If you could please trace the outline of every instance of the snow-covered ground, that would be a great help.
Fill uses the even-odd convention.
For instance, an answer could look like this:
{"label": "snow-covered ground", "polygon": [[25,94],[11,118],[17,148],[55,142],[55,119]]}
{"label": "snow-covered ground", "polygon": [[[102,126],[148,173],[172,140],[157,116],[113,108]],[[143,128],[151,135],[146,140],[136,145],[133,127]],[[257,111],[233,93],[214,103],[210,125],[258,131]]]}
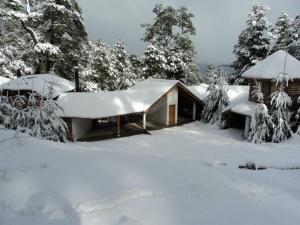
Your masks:
{"label": "snow-covered ground", "polygon": [[[287,225],[300,224],[300,170],[281,170],[285,168],[300,167],[300,136],[282,144],[272,144],[254,145],[241,140],[241,132],[237,130],[219,130],[215,127],[200,124],[196,122],[188,125],[156,131],[149,135],[143,135],[100,142],[64,144],[47,142],[27,137],[9,139],[13,134],[9,132],[0,131],[0,140],[8,140],[0,142],[0,224],[7,225],[171,225],[220,225],[224,224]],[[248,162],[254,162],[257,166],[273,167],[265,170],[242,170],[237,167]]]}

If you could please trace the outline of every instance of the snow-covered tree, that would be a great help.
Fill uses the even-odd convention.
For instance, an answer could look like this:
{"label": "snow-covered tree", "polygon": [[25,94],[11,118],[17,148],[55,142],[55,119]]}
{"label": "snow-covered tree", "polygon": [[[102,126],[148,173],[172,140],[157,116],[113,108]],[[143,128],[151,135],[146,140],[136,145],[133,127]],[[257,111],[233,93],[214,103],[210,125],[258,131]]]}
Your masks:
{"label": "snow-covered tree", "polygon": [[92,86],[97,85],[99,90],[107,90],[111,91],[116,90],[126,89],[134,85],[136,81],[140,79],[141,75],[136,73],[137,70],[134,68],[128,55],[126,51],[125,45],[123,41],[117,42],[114,48],[112,48],[104,43],[99,41],[92,47],[93,49],[90,58],[89,72],[85,77],[85,86]]}
{"label": "snow-covered tree", "polygon": [[267,6],[256,4],[254,4],[251,11],[248,15],[248,19],[246,24],[246,28],[240,34],[238,39],[238,43],[234,46],[234,50],[233,52],[236,56],[236,61],[234,61],[232,65],[236,72],[238,79],[241,74],[249,68],[265,58],[269,54],[272,42],[271,26],[269,22],[267,21],[266,16],[268,10]]}
{"label": "snow-covered tree", "polygon": [[140,74],[135,74],[133,70],[133,67],[129,58],[129,56],[126,51],[125,45],[123,40],[119,40],[115,45],[115,48],[112,50],[114,55],[116,59],[115,63],[115,67],[118,73],[117,78],[114,82],[117,90],[124,89],[126,89],[134,85],[137,80],[139,80],[139,78]]}
{"label": "snow-covered tree", "polygon": [[216,80],[218,76],[217,71],[218,73],[217,68],[215,65],[211,64],[207,66],[207,68],[205,78],[205,82],[209,84],[210,84]]}
{"label": "snow-covered tree", "polygon": [[297,58],[299,61],[300,59],[300,16],[299,14],[295,17],[293,25],[294,35],[295,39],[293,44],[291,46],[289,50],[290,54]]}
{"label": "snow-covered tree", "polygon": [[229,105],[228,89],[228,85],[224,77],[225,73],[223,70],[220,70],[217,76],[211,78],[211,82],[208,87],[207,89],[208,95],[204,98],[203,103],[204,101],[204,106],[203,111],[201,117],[201,121],[204,123],[210,123],[212,124],[218,122],[220,123],[221,121],[222,112],[225,107]]}
{"label": "snow-covered tree", "polygon": [[[32,0],[4,0],[4,6],[1,10],[1,23],[4,27],[4,34],[5,38],[2,45],[8,46],[3,53],[10,62],[4,69],[15,74],[15,70],[21,70],[26,73],[40,72],[41,66],[43,64],[43,70],[49,71],[51,69],[66,78],[71,78],[73,73],[69,72],[76,66],[85,66],[87,63],[87,53],[89,50],[89,43],[87,33],[84,27],[81,15],[81,11],[76,0],[46,0],[42,1]],[[16,60],[22,62],[14,66]]]}
{"label": "snow-covered tree", "polygon": [[38,13],[36,25],[39,31],[42,35],[41,39],[43,43],[49,43],[57,47],[62,51],[59,59],[48,62],[50,67],[54,67],[53,71],[68,79],[74,78],[71,72],[75,66],[81,66],[85,67],[87,65],[88,53],[90,49],[90,44],[81,13],[82,13],[77,0],[45,0],[39,2],[36,6],[36,15]]}
{"label": "snow-covered tree", "polygon": [[46,99],[42,100],[40,108],[39,115],[37,116],[38,120],[35,125],[33,130],[33,134],[37,136],[41,136],[42,139],[44,139],[57,142],[67,142],[67,126],[65,122],[58,116],[58,112],[63,111],[62,109],[57,102],[53,98],[53,85],[50,85],[49,89],[49,93],[46,97]]}
{"label": "snow-covered tree", "polygon": [[10,128],[11,124],[12,112],[12,106],[9,101],[7,97],[4,96],[3,97],[1,93],[0,100],[0,128]]}
{"label": "snow-covered tree", "polygon": [[248,138],[249,141],[253,143],[260,143],[267,142],[271,140],[273,131],[274,129],[274,125],[272,121],[272,117],[269,115],[267,106],[264,103],[264,97],[262,91],[261,93],[261,88],[260,84],[257,84],[256,89],[257,90],[254,90],[252,94],[257,98],[259,102],[256,107],[252,115],[251,119],[250,130]]}
{"label": "snow-covered tree", "polygon": [[[296,124],[296,133],[300,135],[300,105],[298,110],[299,111],[297,111],[295,116]],[[300,104],[300,97],[299,96],[297,101],[299,106]]]}
{"label": "snow-covered tree", "polygon": [[145,50],[143,60],[143,75],[145,78],[152,77],[150,76],[157,78],[168,78],[166,77],[167,65],[167,60],[165,55],[165,51],[159,48],[154,45],[150,44]]}
{"label": "snow-covered tree", "polygon": [[294,44],[295,40],[295,31],[293,25],[293,19],[289,17],[287,13],[282,12],[280,16],[278,17],[275,28],[275,41],[274,45],[272,49],[272,52],[275,52],[279,50],[283,50],[289,52],[290,54],[290,51],[289,51],[292,45]]}
{"label": "snow-covered tree", "polygon": [[22,95],[18,94],[19,95],[16,95],[12,101],[12,107],[13,105],[12,112],[11,123],[10,128],[15,130],[18,132],[26,132],[28,131],[27,122],[27,113],[25,109],[26,107],[26,97]]}
{"label": "snow-covered tree", "polygon": [[283,73],[281,73],[274,81],[279,88],[279,91],[277,91],[271,95],[271,106],[272,104],[271,113],[272,119],[275,126],[274,131],[272,137],[272,141],[276,143],[278,143],[284,141],[288,139],[292,136],[292,131],[289,122],[290,118],[289,109],[288,109],[291,105],[292,103],[291,98],[286,94],[285,89],[288,85],[288,83],[289,79],[287,74]]}
{"label": "snow-covered tree", "polygon": [[[25,57],[25,55],[30,56],[26,53],[30,52],[33,47],[31,43],[31,37],[22,26],[20,22],[21,17],[24,21],[27,16],[25,9],[23,8],[25,5],[20,6],[13,1],[4,0],[1,1],[0,14],[0,72],[2,76],[11,77],[11,78],[19,72],[17,71],[22,71],[26,73],[32,73],[35,61],[30,57]],[[16,14],[17,11],[21,11],[23,13]]]}
{"label": "snow-covered tree", "polygon": [[193,14],[189,13],[186,7],[181,7],[177,10],[170,6],[165,7],[161,4],[156,4],[153,10],[155,17],[151,23],[142,25],[145,29],[143,40],[149,44],[145,51],[143,59],[144,69],[144,77],[154,76],[159,78],[176,79],[188,84],[194,84],[198,82],[198,68],[195,62],[195,57],[196,51],[190,36],[195,35],[195,29],[192,22]]}

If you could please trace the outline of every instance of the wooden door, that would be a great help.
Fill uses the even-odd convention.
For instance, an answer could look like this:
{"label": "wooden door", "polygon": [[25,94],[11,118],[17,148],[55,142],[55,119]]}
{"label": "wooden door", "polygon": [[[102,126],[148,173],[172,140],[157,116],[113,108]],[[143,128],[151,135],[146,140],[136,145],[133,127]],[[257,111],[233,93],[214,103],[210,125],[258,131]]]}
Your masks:
{"label": "wooden door", "polygon": [[169,125],[174,125],[176,122],[176,105],[169,105]]}

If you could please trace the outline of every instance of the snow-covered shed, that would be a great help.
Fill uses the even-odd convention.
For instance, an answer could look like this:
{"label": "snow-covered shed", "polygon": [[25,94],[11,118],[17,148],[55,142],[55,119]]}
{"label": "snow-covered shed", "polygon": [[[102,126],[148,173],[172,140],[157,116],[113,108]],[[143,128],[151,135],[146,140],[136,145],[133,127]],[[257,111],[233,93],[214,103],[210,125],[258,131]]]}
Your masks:
{"label": "snow-covered shed", "polygon": [[49,94],[49,87],[52,86],[53,88],[53,97],[56,97],[63,93],[68,92],[74,91],[75,87],[74,83],[70,81],[53,74],[49,73],[48,74],[44,74],[28,75],[22,76],[15,79],[10,80],[2,85],[0,87],[1,90],[8,93],[9,96],[13,96],[19,93],[26,95],[30,92],[34,91],[42,96],[45,96]]}
{"label": "snow-covered shed", "polygon": [[287,94],[292,98],[293,102],[292,109],[297,109],[297,100],[300,95],[300,61],[283,50],[279,50],[266,58],[249,69],[242,74],[242,77],[247,78],[250,84],[249,96],[249,101],[253,102],[257,102],[257,99],[251,94],[256,86],[256,82],[259,82],[262,88],[262,91],[264,95],[266,105],[270,107],[270,95],[278,90],[275,80],[279,75],[283,73],[287,74],[290,79],[288,87],[286,89]]}
{"label": "snow-covered shed", "polygon": [[162,80],[150,78],[146,80],[138,82],[135,86],[128,90],[106,92],[90,93],[65,93],[59,96],[58,102],[63,109],[63,113],[60,116],[67,122],[69,130],[68,139],[76,141],[92,131],[98,130],[111,129],[118,136],[122,134],[122,126],[130,122],[135,124],[136,126],[140,126],[140,130],[145,131],[152,124],[156,124],[160,126],[170,126],[179,123],[185,119],[196,120],[196,116],[197,106],[201,105],[201,100],[191,92],[185,85],[178,81],[174,80]]}

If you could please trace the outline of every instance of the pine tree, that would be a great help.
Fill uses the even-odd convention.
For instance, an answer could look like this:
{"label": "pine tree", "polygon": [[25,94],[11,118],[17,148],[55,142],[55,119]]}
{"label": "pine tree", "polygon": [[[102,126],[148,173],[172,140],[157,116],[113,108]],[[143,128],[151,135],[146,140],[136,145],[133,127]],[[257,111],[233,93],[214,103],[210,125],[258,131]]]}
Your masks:
{"label": "pine tree", "polygon": [[272,114],[271,114],[273,122],[275,126],[275,128],[272,137],[272,141],[276,143],[278,143],[284,141],[288,139],[292,136],[292,131],[290,127],[289,122],[290,117],[288,108],[290,107],[292,103],[291,99],[284,90],[288,85],[288,83],[289,79],[287,74],[283,73],[282,72],[274,81],[279,88],[279,91],[276,92],[271,95],[271,103],[272,107],[271,110]]}
{"label": "pine tree", "polygon": [[292,55],[299,60],[300,60],[300,15],[296,15],[295,19],[294,20],[293,26],[294,34],[294,41],[289,50],[290,54]]}
{"label": "pine tree", "polygon": [[38,115],[39,120],[37,122],[34,130],[34,134],[38,136],[39,135],[44,139],[57,142],[67,142],[67,126],[65,122],[57,115],[60,111],[63,111],[61,107],[58,104],[53,98],[53,85],[49,85],[49,93],[47,97],[46,95],[46,99],[41,102],[40,111],[40,115]]}
{"label": "pine tree", "polygon": [[[4,45],[8,46],[8,50],[3,53],[12,63],[8,64],[10,73],[16,73],[16,68],[26,73],[39,73],[41,63],[45,64],[48,71],[52,68],[53,71],[66,78],[70,79],[74,67],[78,65],[85,68],[87,61],[87,57],[90,46],[81,15],[81,11],[76,0],[50,0],[40,1],[34,0],[30,1],[26,0],[5,0],[5,4],[1,12],[2,23],[5,28],[5,37]],[[16,59],[21,62],[14,66]]]}
{"label": "pine tree", "polygon": [[198,68],[194,62],[196,53],[194,46],[191,40],[191,36],[196,34],[192,21],[193,14],[189,13],[186,7],[182,7],[177,10],[170,6],[165,7],[161,4],[156,4],[153,10],[155,17],[152,23],[141,25],[146,30],[142,40],[149,43],[149,44],[145,51],[143,63],[144,65],[144,77],[154,76],[159,78],[176,79],[188,84],[194,84],[198,82]]}
{"label": "pine tree", "polygon": [[90,43],[88,39],[88,35],[84,25],[81,10],[76,0],[45,0],[36,5],[36,13],[42,13],[39,15],[37,25],[39,32],[43,34],[42,41],[56,46],[61,50],[61,54],[59,60],[51,60],[49,63],[49,67],[53,67],[53,71],[65,78],[72,79],[72,72],[75,66],[85,67],[87,65],[88,53],[90,49]]}
{"label": "pine tree", "polygon": [[204,98],[203,103],[204,101],[204,106],[203,111],[201,117],[201,121],[204,123],[210,123],[212,124],[218,122],[221,127],[221,118],[222,112],[225,107],[229,105],[228,89],[228,85],[224,77],[225,73],[223,70],[220,70],[217,75],[216,77],[211,77],[211,81],[207,89],[208,95]]}
{"label": "pine tree", "polygon": [[257,83],[256,90],[254,90],[252,94],[257,98],[259,102],[256,107],[252,115],[251,119],[250,130],[248,138],[248,142],[249,141],[253,143],[260,143],[267,142],[271,140],[273,131],[274,129],[274,125],[272,121],[272,117],[269,115],[268,110],[266,106],[263,101],[264,97],[262,92],[261,91],[261,86]]}
{"label": "pine tree", "polygon": [[143,74],[144,78],[152,77],[165,79],[167,78],[166,73],[168,69],[166,56],[165,55],[165,51],[162,50],[154,45],[150,44],[145,50],[144,56],[142,60],[143,60]]}
{"label": "pine tree", "polygon": [[140,74],[135,73],[135,70],[126,51],[125,45],[123,41],[117,42],[114,48],[112,48],[99,40],[92,48],[93,50],[91,54],[90,60],[89,71],[85,76],[85,86],[88,87],[88,86],[93,88],[85,88],[91,90],[96,90],[96,88],[92,86],[97,85],[98,89],[100,90],[112,91],[117,90],[126,89],[134,85],[136,81],[140,79]]}
{"label": "pine tree", "polygon": [[11,123],[10,128],[17,131],[17,133],[20,132],[24,133],[28,131],[27,122],[27,113],[25,109],[26,105],[26,97],[22,95],[19,94],[15,96],[12,102],[12,107],[13,105],[12,112]]}
{"label": "pine tree", "polygon": [[116,63],[115,68],[117,69],[118,73],[117,78],[114,82],[117,90],[126,89],[134,85],[137,80],[139,80],[139,74],[135,74],[133,70],[133,67],[130,60],[125,48],[124,40],[120,40],[115,44],[115,48],[113,50],[113,55],[114,53],[116,59]]}
{"label": "pine tree", "polygon": [[275,52],[279,50],[283,50],[289,52],[290,54],[290,49],[294,43],[295,41],[295,36],[293,24],[293,19],[289,17],[286,13],[282,12],[280,16],[278,18],[276,23],[275,32],[275,42],[273,47],[272,52]]}
{"label": "pine tree", "polygon": [[[295,116],[296,126],[296,133],[300,135],[300,106],[298,110],[299,111],[297,111]],[[299,106],[300,104],[300,97],[298,97],[298,102],[297,100]]]}
{"label": "pine tree", "polygon": [[[33,69],[35,61],[30,57],[25,57],[26,53],[31,52],[34,46],[31,43],[31,38],[21,25],[20,18],[26,19],[28,14],[23,11],[25,6],[16,4],[15,1],[5,0],[1,1],[0,14],[0,73],[4,76],[13,78],[19,71],[23,71],[25,73],[33,73]],[[17,14],[20,10],[22,13]],[[29,56],[29,54],[26,55]]]}
{"label": "pine tree", "polygon": [[234,50],[233,52],[236,56],[236,61],[233,62],[232,67],[234,68],[237,75],[237,79],[239,79],[241,74],[249,68],[265,58],[265,57],[269,55],[270,50],[272,41],[271,26],[267,20],[266,15],[268,7],[262,5],[254,4],[251,11],[248,15],[247,26],[241,33],[239,36],[238,43],[234,46]]}
{"label": "pine tree", "polygon": [[217,74],[217,69],[215,65],[211,64],[207,66],[205,81],[209,84],[210,84],[215,81],[218,75]]}
{"label": "pine tree", "polygon": [[3,96],[1,91],[0,102],[0,128],[5,128],[9,129],[11,125],[12,111],[13,110],[12,106],[9,101],[7,97]]}

